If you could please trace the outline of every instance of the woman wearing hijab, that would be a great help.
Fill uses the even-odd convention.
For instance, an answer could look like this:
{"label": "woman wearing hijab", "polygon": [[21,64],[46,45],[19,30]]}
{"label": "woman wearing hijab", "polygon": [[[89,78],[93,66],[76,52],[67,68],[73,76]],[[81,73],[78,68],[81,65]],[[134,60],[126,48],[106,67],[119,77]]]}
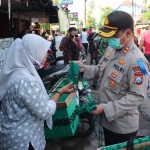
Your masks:
{"label": "woman wearing hijab", "polygon": [[16,39],[12,44],[7,53],[4,61],[2,67],[0,74],[0,99],[1,103],[0,108],[0,150],[26,150],[31,149],[40,150],[44,150],[45,146],[44,127],[44,120],[46,120],[49,128],[52,128],[52,116],[55,112],[56,108],[56,104],[62,93],[69,93],[73,92],[73,87],[72,89],[71,83],[60,89],[50,100],[47,94],[44,86],[34,66],[39,67],[45,63],[46,55],[47,51],[50,47],[50,43],[41,37],[37,35],[31,34],[27,34],[22,39]]}

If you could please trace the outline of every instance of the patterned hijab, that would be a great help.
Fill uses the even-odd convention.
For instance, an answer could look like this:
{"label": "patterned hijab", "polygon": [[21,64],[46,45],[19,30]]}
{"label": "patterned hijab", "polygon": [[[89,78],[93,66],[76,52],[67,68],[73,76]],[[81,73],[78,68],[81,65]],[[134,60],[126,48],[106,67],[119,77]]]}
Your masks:
{"label": "patterned hijab", "polygon": [[16,39],[12,44],[7,52],[1,69],[0,76],[0,101],[2,101],[5,94],[9,86],[13,83],[22,79],[31,79],[35,81],[39,82],[42,88],[43,94],[47,95],[45,88],[42,81],[39,76],[33,64],[35,62],[39,64],[41,64],[41,63],[49,48],[51,43],[47,41],[41,37],[37,35],[33,34],[27,34],[21,39]]}

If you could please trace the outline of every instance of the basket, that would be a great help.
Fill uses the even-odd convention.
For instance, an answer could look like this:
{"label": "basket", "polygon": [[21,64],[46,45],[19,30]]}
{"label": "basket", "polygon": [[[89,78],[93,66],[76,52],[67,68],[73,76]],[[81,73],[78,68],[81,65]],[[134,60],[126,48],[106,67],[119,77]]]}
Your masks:
{"label": "basket", "polygon": [[[57,109],[55,113],[52,118],[53,120],[53,127],[51,131],[47,126],[45,122],[44,132],[45,130],[45,138],[48,139],[58,138],[67,137],[73,136],[76,130],[79,123],[79,116],[74,113],[76,112],[74,112],[77,105],[77,102],[75,93],[70,93],[72,94],[62,94],[61,98],[59,100],[57,105]],[[67,84],[69,83],[68,79],[64,77],[65,78],[61,78],[54,86],[54,87],[50,92],[49,97],[52,98],[56,91],[57,91],[62,87]]]}
{"label": "basket", "polygon": [[[148,136],[145,137],[137,139],[135,139],[133,143],[134,143],[134,150],[150,150],[150,137]],[[123,142],[123,143],[118,144],[105,147],[96,149],[99,150],[126,150],[127,142]]]}

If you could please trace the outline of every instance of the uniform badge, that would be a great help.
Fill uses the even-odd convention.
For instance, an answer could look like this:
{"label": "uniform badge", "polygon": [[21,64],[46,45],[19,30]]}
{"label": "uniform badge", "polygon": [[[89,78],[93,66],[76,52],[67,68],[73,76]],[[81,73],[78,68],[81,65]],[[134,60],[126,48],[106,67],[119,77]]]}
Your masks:
{"label": "uniform badge", "polygon": [[108,25],[109,23],[109,21],[107,17],[104,22],[105,25]]}
{"label": "uniform badge", "polygon": [[104,66],[104,62],[103,62],[100,67],[103,68]]}
{"label": "uniform badge", "polygon": [[125,59],[121,59],[117,61],[119,62],[118,63],[121,65],[123,65],[127,63],[123,60]]}
{"label": "uniform badge", "polygon": [[111,53],[109,52],[105,55],[108,57],[112,56],[111,55]]}
{"label": "uniform badge", "polygon": [[135,71],[141,71],[140,67],[138,66],[134,67],[133,66],[133,71],[137,72]]}
{"label": "uniform badge", "polygon": [[115,85],[115,81],[111,80],[110,82],[110,86],[113,87],[115,87],[116,83]]}
{"label": "uniform badge", "polygon": [[116,72],[112,72],[111,75],[114,79],[115,78],[117,77],[117,73]]}
{"label": "uniform badge", "polygon": [[130,48],[127,46],[123,51],[124,55],[125,54],[129,51]]}
{"label": "uniform badge", "polygon": [[138,85],[142,84],[143,80],[143,73],[141,72],[138,72],[134,73],[134,83]]}

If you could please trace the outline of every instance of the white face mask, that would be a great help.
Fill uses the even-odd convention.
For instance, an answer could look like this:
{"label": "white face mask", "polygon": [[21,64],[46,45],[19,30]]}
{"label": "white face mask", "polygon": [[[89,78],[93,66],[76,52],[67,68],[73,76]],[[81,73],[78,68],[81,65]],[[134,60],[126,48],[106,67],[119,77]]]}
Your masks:
{"label": "white face mask", "polygon": [[29,57],[29,58],[33,64],[36,69],[37,70],[43,68],[43,65],[38,61],[33,58],[30,54],[26,52],[26,53]]}

